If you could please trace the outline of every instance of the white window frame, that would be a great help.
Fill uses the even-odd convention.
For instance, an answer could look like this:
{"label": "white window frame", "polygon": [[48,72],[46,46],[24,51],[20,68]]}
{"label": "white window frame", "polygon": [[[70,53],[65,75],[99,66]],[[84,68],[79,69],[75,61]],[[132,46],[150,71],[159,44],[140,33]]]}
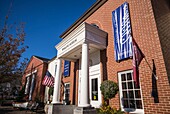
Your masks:
{"label": "white window frame", "polygon": [[[122,85],[121,76],[122,74],[133,73],[133,70],[128,70],[126,71],[118,72],[118,76],[119,86],[120,102],[121,109],[122,111],[126,111],[127,113],[127,111],[131,113],[140,114],[144,114],[144,111],[143,100],[142,94],[141,85],[139,89],[140,90],[141,98],[142,105],[142,109],[127,108],[125,108],[123,107],[123,103],[122,98],[123,98]],[[132,75],[132,79],[133,81],[133,77]]]}
{"label": "white window frame", "polygon": [[35,71],[32,71],[32,73],[27,74],[25,77],[31,76],[31,74],[37,73],[37,70],[33,70]]}
{"label": "white window frame", "polygon": [[[92,79],[91,77],[90,84],[91,82],[90,92],[90,96],[92,101],[99,101],[99,87],[98,89],[99,85],[99,82],[98,84],[99,78],[97,77],[93,77]],[[92,92],[92,85],[93,87],[92,82],[92,80],[96,79],[97,79],[97,100],[93,100],[92,94],[93,90]]]}
{"label": "white window frame", "polygon": [[[67,84],[69,84],[69,91],[70,89],[70,83],[65,83],[64,84],[64,101],[65,99],[65,94],[66,88],[65,88]],[[69,92],[69,101],[70,99],[70,90]]]}
{"label": "white window frame", "polygon": [[30,75],[26,77],[25,90],[24,94],[29,94],[30,86],[31,79],[31,75]]}

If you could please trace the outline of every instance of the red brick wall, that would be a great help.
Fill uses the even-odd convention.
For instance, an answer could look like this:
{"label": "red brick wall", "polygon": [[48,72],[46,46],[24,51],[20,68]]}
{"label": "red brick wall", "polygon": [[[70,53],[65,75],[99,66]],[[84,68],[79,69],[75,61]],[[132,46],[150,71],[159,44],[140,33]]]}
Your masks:
{"label": "red brick wall", "polygon": [[[66,77],[65,78],[62,74],[62,79],[63,83],[70,83],[70,94],[69,99],[71,102],[71,104],[75,104],[76,102],[76,79],[78,75],[76,75],[76,68],[78,68],[74,65],[77,63],[71,62],[70,73],[70,75]],[[63,100],[64,94],[64,89],[63,84],[61,84],[62,88],[61,89],[61,100]],[[62,64],[62,73],[64,70],[64,64]]]}
{"label": "red brick wall", "polygon": [[[39,83],[38,87],[40,90],[39,89],[40,93],[41,99],[40,97],[41,101],[45,101],[44,100],[45,86],[42,85],[42,82],[46,73],[48,68],[48,64],[46,63],[45,63],[41,66],[42,70],[42,74],[39,75]],[[36,97],[36,92],[34,92],[34,93]]]}
{"label": "red brick wall", "polygon": [[157,25],[157,27],[159,35],[162,48],[163,53],[166,66],[168,75],[169,81],[170,83],[170,58],[169,60],[170,56],[170,31],[169,33],[170,27],[170,1],[168,0],[152,0],[152,3],[154,11],[156,21]]}
{"label": "red brick wall", "polygon": [[37,70],[36,77],[36,84],[33,92],[32,99],[33,100],[35,100],[36,97],[39,97],[42,102],[44,98],[44,86],[42,86],[42,81],[45,75],[47,68],[48,64],[43,62],[40,60],[34,57],[32,57],[24,73],[22,80],[22,84],[24,87],[26,80],[27,73],[28,74],[32,73],[31,72],[32,64],[33,66],[33,71],[36,70]]}
{"label": "red brick wall", "polygon": [[[162,53],[160,42],[160,39],[163,37],[158,36],[158,33],[152,6],[151,1],[152,0],[126,0],[129,4],[130,15],[132,28],[133,37],[136,41],[146,58],[146,59],[151,67],[151,69],[153,65],[152,60],[153,58],[156,68],[156,73],[158,77],[157,84],[159,100],[159,103],[154,103],[154,99],[151,95],[152,89],[152,72],[149,67],[146,61],[144,60],[141,62],[139,70],[140,70],[140,76],[142,92],[144,105],[145,114],[168,113],[170,110],[170,89],[168,81],[168,74],[167,76],[164,60]],[[120,71],[129,70],[127,69],[132,69],[132,59],[125,60],[119,63],[116,62],[114,56],[113,32],[112,27],[112,11],[116,9],[118,7],[126,1],[124,0],[108,0],[106,3],[87,19],[86,22],[91,23],[96,23],[100,28],[108,33],[108,45],[106,51],[106,52],[101,53],[101,56],[106,55],[106,61],[107,73],[103,73],[104,78],[106,74],[108,78],[108,80],[112,80],[117,82],[117,73]],[[119,108],[119,97],[117,94],[116,98],[112,99],[110,102],[111,105],[116,107]],[[165,55],[169,58],[170,53],[166,53]],[[168,59],[165,59],[167,63]],[[166,26],[161,25],[165,28]],[[165,22],[164,20],[164,24],[166,24]],[[168,42],[166,41],[164,40],[164,42]],[[169,50],[165,50],[167,51],[169,52]],[[163,38],[166,39],[166,37]],[[169,23],[168,26],[169,28]]]}

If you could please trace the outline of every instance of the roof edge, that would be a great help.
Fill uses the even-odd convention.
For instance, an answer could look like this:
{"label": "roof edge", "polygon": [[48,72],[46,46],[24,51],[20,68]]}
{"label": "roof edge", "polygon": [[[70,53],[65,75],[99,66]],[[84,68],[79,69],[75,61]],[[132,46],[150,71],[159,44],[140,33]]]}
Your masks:
{"label": "roof edge", "polygon": [[54,56],[53,58],[48,61],[48,64],[57,58],[57,56]]}
{"label": "roof edge", "polygon": [[79,18],[67,29],[60,35],[60,38],[64,38],[70,33],[78,26],[83,22],[90,16],[98,9],[106,2],[109,0],[97,0],[83,15]]}
{"label": "roof edge", "polygon": [[51,59],[41,57],[39,56],[34,55],[31,57],[34,57],[38,59],[43,62],[48,63],[48,61]]}

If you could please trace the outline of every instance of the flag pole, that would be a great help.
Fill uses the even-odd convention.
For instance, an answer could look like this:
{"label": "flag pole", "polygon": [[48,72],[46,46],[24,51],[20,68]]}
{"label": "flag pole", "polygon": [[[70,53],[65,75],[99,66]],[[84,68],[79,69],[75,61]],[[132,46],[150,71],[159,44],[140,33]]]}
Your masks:
{"label": "flag pole", "polygon": [[153,72],[151,67],[148,62],[146,58],[144,57],[145,60],[150,69],[156,80],[158,80],[158,78],[154,72]]}

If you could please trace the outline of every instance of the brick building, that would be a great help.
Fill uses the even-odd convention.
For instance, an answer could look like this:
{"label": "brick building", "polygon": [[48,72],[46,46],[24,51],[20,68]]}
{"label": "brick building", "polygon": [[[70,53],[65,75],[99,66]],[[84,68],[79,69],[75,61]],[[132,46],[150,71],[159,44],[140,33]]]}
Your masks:
{"label": "brick building", "polygon": [[[102,81],[107,80],[118,82],[119,86],[119,94],[108,102],[113,107],[120,108],[124,111],[129,111],[133,113],[157,114],[170,113],[170,61],[169,62],[170,54],[169,50],[170,44],[170,0],[101,0],[97,0],[81,17],[60,36],[63,40],[55,46],[59,53],[57,55],[58,59],[57,66],[58,68],[56,76],[56,83],[54,87],[54,95],[58,95],[53,99],[53,103],[57,103],[61,102],[59,93],[61,89],[57,83],[61,81],[61,75],[64,83],[69,85],[70,93],[69,99],[71,100],[71,104],[75,104],[79,107],[89,107],[87,106],[99,107],[102,103],[102,96],[100,90],[100,85]],[[145,57],[141,62],[139,68],[140,86],[136,88],[133,78],[133,74],[132,57],[127,58],[117,62],[115,57],[115,42],[114,40],[115,36],[114,32],[112,12],[125,3],[127,1],[131,28],[131,34],[134,39],[145,56]],[[71,61],[70,75],[66,77],[63,77],[62,72],[62,60],[67,60]]]}
{"label": "brick building", "polygon": [[27,100],[31,100],[35,101],[36,100],[40,100],[42,103],[44,99],[45,86],[42,86],[42,82],[47,70],[48,64],[49,59],[44,58],[37,56],[32,56],[24,72],[24,74],[22,78],[22,86],[25,87],[25,95],[28,95]]}

